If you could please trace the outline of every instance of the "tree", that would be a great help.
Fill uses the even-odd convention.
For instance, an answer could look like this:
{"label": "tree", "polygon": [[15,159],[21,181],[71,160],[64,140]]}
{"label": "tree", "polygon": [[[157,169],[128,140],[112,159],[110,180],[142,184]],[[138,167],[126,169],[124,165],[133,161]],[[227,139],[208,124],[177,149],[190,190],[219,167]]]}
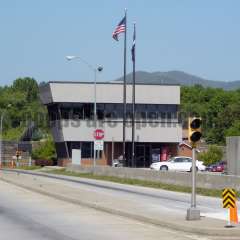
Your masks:
{"label": "tree", "polygon": [[202,127],[203,137],[206,142],[210,144],[225,144],[225,136],[231,134],[238,134],[238,124],[234,122],[240,118],[240,90],[226,91],[222,89],[210,88],[205,88],[196,84],[195,86],[187,87],[185,86],[181,87],[181,116],[185,116],[186,119],[182,119],[185,124],[187,121],[187,117],[196,115],[202,117],[203,123]]}
{"label": "tree", "polygon": [[11,104],[11,108],[7,109],[4,119],[4,128],[3,126],[4,133],[3,135],[5,140],[19,140],[24,132],[25,132],[31,123],[34,122],[42,136],[44,136],[44,132],[48,132],[48,125],[46,124],[47,114],[46,108],[41,103],[39,97],[39,90],[37,82],[33,78],[27,77],[25,78],[19,78],[15,80],[11,86],[0,87],[0,112],[4,111],[9,104]]}
{"label": "tree", "polygon": [[52,138],[50,136],[45,142],[41,143],[39,147],[35,149],[32,153],[32,157],[35,161],[36,160],[37,165],[53,165],[54,161],[56,158],[56,152],[55,145]]}
{"label": "tree", "polygon": [[215,145],[210,145],[207,151],[205,152],[199,153],[198,155],[198,159],[204,162],[205,165],[208,165],[213,164],[221,160],[222,160],[223,154],[222,148]]}
{"label": "tree", "polygon": [[38,85],[35,79],[34,78],[26,77],[24,78],[19,78],[14,81],[13,84],[12,88],[15,90],[22,92],[26,94],[26,100],[29,101],[37,100],[39,91],[38,89]]}
{"label": "tree", "polygon": [[240,120],[235,120],[233,124],[230,128],[225,131],[225,136],[240,136]]}

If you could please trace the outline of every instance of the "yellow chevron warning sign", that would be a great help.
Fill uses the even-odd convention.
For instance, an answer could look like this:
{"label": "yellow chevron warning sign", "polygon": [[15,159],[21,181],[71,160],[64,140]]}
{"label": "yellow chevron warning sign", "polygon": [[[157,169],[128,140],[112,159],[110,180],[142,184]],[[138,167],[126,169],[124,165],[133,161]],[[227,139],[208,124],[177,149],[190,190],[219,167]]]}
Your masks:
{"label": "yellow chevron warning sign", "polygon": [[222,193],[223,201],[223,208],[235,208],[236,206],[236,194],[235,190],[230,188],[225,188],[227,189],[224,189]]}

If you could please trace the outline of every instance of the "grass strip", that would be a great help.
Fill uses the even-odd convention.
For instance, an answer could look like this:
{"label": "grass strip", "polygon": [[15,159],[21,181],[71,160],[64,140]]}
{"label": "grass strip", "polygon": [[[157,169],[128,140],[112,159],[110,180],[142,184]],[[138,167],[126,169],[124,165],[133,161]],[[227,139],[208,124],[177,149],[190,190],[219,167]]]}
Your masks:
{"label": "grass strip", "polygon": [[[105,176],[95,175],[92,173],[82,173],[70,171],[68,171],[65,169],[61,169],[57,170],[50,170],[45,172],[61,175],[71,176],[91,179],[108,181],[122,184],[126,184],[139,186],[148,187],[159,189],[161,189],[178,192],[191,193],[191,187],[182,186],[163,183],[143,180],[133,179],[127,178],[123,178],[112,176]],[[197,188],[196,190],[197,194],[204,196],[217,197],[222,197],[222,190],[213,189]],[[240,194],[238,191],[238,196],[239,198]]]}
{"label": "grass strip", "polygon": [[20,166],[15,169],[28,170],[37,170],[43,168],[40,166]]}

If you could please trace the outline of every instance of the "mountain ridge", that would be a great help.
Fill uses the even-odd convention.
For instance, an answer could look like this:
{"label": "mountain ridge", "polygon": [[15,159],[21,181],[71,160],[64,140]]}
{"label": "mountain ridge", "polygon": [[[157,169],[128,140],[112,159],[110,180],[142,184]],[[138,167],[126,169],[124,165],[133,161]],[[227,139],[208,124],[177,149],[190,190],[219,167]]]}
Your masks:
{"label": "mountain ridge", "polygon": [[[206,87],[221,88],[227,90],[233,90],[239,88],[240,88],[240,80],[232,81],[227,82],[225,81],[210,80],[190,74],[186,73],[186,72],[174,70],[174,71],[161,72],[159,71],[155,72],[139,71],[136,72],[136,83],[140,83],[159,84],[176,84],[184,86],[192,86],[198,84],[204,86],[202,87]],[[132,82],[132,73],[130,73],[126,75],[127,84]],[[123,81],[123,77],[119,78],[114,81]]]}

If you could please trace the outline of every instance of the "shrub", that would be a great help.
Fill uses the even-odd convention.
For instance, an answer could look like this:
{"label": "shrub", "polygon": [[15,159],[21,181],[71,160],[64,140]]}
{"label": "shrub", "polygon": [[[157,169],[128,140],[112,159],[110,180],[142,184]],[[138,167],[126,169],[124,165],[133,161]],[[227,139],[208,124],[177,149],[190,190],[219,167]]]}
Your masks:
{"label": "shrub", "polygon": [[45,165],[50,166],[48,165],[53,165],[56,159],[56,151],[54,143],[52,139],[50,138],[45,141],[46,142],[41,143],[41,145],[36,149],[32,152],[32,157],[35,161],[36,165],[45,166]]}
{"label": "shrub", "polygon": [[207,151],[205,152],[199,153],[198,155],[198,159],[204,162],[205,165],[208,165],[213,164],[221,160],[222,160],[223,154],[222,148],[215,145],[210,145]]}
{"label": "shrub", "polygon": [[48,159],[36,159],[35,161],[35,165],[38,166],[52,166],[54,162],[52,161],[54,160]]}

